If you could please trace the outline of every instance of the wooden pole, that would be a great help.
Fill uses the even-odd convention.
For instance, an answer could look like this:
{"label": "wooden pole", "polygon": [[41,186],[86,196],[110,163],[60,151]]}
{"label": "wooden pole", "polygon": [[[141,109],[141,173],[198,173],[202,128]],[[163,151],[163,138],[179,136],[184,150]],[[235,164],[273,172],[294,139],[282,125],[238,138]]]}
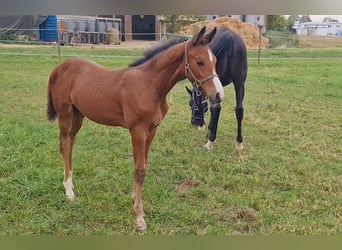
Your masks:
{"label": "wooden pole", "polygon": [[262,26],[260,25],[258,25],[259,31],[259,42],[258,57],[258,63],[260,63],[260,59],[261,47],[261,36],[262,38],[261,34],[262,36],[261,29],[262,31]]}
{"label": "wooden pole", "polygon": [[58,54],[59,62],[61,62],[61,47],[60,49],[61,45],[59,41],[57,47],[58,45]]}

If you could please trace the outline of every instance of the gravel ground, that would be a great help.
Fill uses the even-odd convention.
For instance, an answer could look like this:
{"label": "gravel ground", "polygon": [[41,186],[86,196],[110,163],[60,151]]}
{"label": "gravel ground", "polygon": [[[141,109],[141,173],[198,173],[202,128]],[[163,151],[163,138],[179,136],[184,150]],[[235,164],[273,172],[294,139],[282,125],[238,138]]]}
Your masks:
{"label": "gravel ground", "polygon": [[[70,45],[67,46],[80,46],[85,47],[104,48],[140,48],[144,49],[149,48],[155,45],[159,41],[148,41],[138,40],[134,40],[132,41],[122,42],[118,45],[114,45],[98,44],[100,45],[92,44]],[[33,48],[31,47],[50,46],[55,46],[54,44],[42,45],[22,44],[1,44],[0,42],[0,47],[28,47]]]}

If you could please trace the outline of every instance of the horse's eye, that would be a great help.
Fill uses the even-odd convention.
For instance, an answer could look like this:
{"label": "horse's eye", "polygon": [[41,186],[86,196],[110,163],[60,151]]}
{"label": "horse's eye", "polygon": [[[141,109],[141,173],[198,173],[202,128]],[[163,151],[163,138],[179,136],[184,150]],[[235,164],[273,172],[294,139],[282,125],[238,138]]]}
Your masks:
{"label": "horse's eye", "polygon": [[196,62],[198,66],[204,66],[204,62],[202,61],[198,61]]}

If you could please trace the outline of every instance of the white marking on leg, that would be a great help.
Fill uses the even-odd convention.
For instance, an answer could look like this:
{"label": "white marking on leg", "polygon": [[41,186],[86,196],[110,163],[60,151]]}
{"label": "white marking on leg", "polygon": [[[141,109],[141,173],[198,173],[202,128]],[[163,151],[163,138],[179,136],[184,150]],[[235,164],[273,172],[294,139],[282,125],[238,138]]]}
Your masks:
{"label": "white marking on leg", "polygon": [[201,125],[203,126],[198,126],[198,130],[202,131],[205,130],[205,124]]}
{"label": "white marking on leg", "polygon": [[213,146],[215,141],[213,142],[209,140],[208,141],[204,146],[205,149],[209,150],[213,149]]}
{"label": "white marking on leg", "polygon": [[71,201],[73,201],[75,197],[74,194],[73,189],[72,176],[72,172],[70,172],[70,176],[68,177],[66,181],[63,182],[64,188],[65,186],[66,194],[67,198]]}
{"label": "white marking on leg", "polygon": [[147,228],[146,224],[143,217],[145,215],[138,215],[136,219],[136,230],[139,231],[145,231]]}
{"label": "white marking on leg", "polygon": [[238,150],[242,150],[244,147],[242,141],[241,143],[237,142],[236,145],[236,149]]}

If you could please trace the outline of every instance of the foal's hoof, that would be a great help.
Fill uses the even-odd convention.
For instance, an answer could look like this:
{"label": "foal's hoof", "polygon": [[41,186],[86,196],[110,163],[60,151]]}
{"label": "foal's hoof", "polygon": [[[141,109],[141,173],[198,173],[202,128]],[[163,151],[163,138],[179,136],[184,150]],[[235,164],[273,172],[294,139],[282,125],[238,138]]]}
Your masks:
{"label": "foal's hoof", "polygon": [[72,202],[73,200],[74,202],[75,196],[74,195],[66,195],[67,199]]}
{"label": "foal's hoof", "polygon": [[66,189],[66,196],[69,201],[74,201],[75,197],[74,193],[72,189],[68,189],[67,191]]}
{"label": "foal's hoof", "polygon": [[147,227],[145,221],[137,221],[136,224],[136,231],[139,232],[143,232],[147,230]]}

